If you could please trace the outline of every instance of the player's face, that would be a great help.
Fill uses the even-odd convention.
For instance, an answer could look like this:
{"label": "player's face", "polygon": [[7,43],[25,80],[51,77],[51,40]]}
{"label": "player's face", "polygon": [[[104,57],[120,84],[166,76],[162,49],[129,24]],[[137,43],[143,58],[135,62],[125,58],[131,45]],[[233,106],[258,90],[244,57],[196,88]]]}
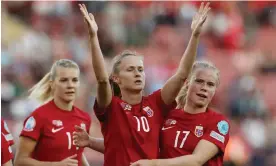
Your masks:
{"label": "player's face", "polygon": [[122,59],[121,63],[119,67],[119,73],[115,76],[115,80],[122,90],[123,89],[134,91],[140,91],[144,89],[145,83],[145,76],[143,62],[140,56],[129,56]]}
{"label": "player's face", "polygon": [[56,71],[56,75],[53,85],[54,98],[58,98],[66,102],[72,102],[76,97],[77,91],[79,87],[79,70],[75,68],[71,68],[57,67]]}
{"label": "player's face", "polygon": [[198,107],[204,107],[208,105],[212,99],[214,95],[216,90],[217,84],[218,79],[215,71],[211,69],[197,69],[195,72],[195,73],[190,81],[189,88],[187,94],[187,99],[189,100]]}

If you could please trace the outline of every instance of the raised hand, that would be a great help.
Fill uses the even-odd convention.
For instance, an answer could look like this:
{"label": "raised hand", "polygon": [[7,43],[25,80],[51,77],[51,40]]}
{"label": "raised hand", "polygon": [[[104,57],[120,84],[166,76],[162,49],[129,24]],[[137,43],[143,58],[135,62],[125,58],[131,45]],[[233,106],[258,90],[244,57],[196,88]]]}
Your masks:
{"label": "raised hand", "polygon": [[87,132],[82,128],[78,126],[75,126],[76,131],[73,132],[73,141],[76,146],[81,147],[85,147],[89,146],[89,136]]}
{"label": "raised hand", "polygon": [[210,3],[208,2],[204,7],[204,3],[202,2],[198,11],[193,18],[192,22],[191,27],[192,30],[194,35],[200,35],[201,31],[202,31],[202,27],[207,18],[208,12],[209,12],[211,8],[209,7]]}
{"label": "raised hand", "polygon": [[97,34],[98,28],[97,24],[94,18],[93,14],[89,13],[88,12],[86,6],[83,4],[79,4],[80,10],[82,12],[83,16],[88,28],[89,34],[90,34],[92,38],[93,37]]}

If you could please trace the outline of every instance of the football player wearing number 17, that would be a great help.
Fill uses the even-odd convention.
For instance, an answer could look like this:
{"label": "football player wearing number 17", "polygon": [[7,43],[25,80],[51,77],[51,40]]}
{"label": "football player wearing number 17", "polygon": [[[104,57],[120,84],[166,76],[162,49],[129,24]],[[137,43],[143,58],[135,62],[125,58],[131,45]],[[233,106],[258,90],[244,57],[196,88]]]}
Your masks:
{"label": "football player wearing number 17", "polygon": [[79,109],[73,105],[77,92],[78,92],[80,71],[78,65],[73,61],[65,59],[62,59],[55,62],[52,67],[50,72],[44,76],[42,80],[32,88],[30,96],[40,100],[45,103],[30,114],[31,115],[24,121],[24,125],[20,137],[18,148],[15,159],[15,166],[87,166],[89,165],[83,153],[83,148],[80,148],[74,145],[72,135],[75,125],[81,126],[86,132],[89,132],[91,121],[89,114]]}
{"label": "football player wearing number 17", "polygon": [[[176,107],[175,100],[176,97],[182,87],[190,72],[196,56],[196,52],[199,39],[200,30],[203,24],[208,11],[208,6],[205,12],[200,16],[204,19],[193,20],[192,29],[192,34],[187,48],[181,60],[178,68],[175,74],[169,79],[161,90],[157,90],[148,96],[143,96],[143,91],[145,84],[145,77],[143,61],[142,57],[133,52],[124,51],[122,54],[115,57],[111,77],[108,76],[103,57],[97,36],[97,32],[98,28],[95,20],[92,14],[87,11],[85,5],[80,5],[80,9],[85,19],[88,28],[90,40],[92,56],[92,62],[98,85],[97,90],[97,96],[94,107],[95,112],[97,117],[101,123],[101,127],[104,138],[104,166],[129,166],[130,163],[143,159],[154,159],[158,158],[159,152],[159,139],[160,131],[164,118],[168,111]],[[77,145],[81,146],[83,142],[78,141],[78,134],[75,133],[75,140]],[[86,147],[90,142],[86,140]]]}
{"label": "football player wearing number 17", "polygon": [[[134,163],[130,166],[208,166],[223,166],[223,158],[225,149],[229,139],[229,121],[221,114],[214,111],[207,107],[212,99],[219,84],[219,71],[213,64],[206,62],[197,62],[192,66],[192,71],[181,90],[177,98],[177,108],[168,114],[161,130],[160,141],[160,159],[152,160],[141,160]],[[199,14],[205,11],[206,7],[202,3],[199,10]],[[200,15],[196,15],[197,18]]]}

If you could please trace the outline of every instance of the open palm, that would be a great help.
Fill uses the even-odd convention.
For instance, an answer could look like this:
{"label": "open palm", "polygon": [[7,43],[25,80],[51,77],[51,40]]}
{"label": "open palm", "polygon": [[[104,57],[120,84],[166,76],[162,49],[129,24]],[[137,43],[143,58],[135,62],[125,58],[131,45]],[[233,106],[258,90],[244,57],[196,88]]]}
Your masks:
{"label": "open palm", "polygon": [[89,146],[89,134],[85,131],[86,130],[78,126],[75,126],[76,131],[74,132],[73,133],[73,140],[75,145],[79,147],[85,147]]}
{"label": "open palm", "polygon": [[204,7],[204,3],[202,2],[198,11],[193,18],[192,22],[191,27],[192,30],[195,35],[199,35],[201,33],[202,29],[202,27],[207,18],[208,12],[209,12],[211,8],[209,7],[210,3],[208,2]]}
{"label": "open palm", "polygon": [[95,36],[98,30],[98,27],[93,15],[94,14],[88,13],[86,6],[83,4],[79,4],[80,9],[84,17],[85,21],[87,24],[90,35],[92,35],[92,37]]}

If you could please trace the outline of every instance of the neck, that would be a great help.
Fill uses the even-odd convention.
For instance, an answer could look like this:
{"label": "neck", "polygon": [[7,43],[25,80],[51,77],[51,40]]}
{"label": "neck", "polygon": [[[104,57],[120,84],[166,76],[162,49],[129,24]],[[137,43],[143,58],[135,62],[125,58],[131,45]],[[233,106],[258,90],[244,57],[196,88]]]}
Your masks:
{"label": "neck", "polygon": [[73,101],[68,103],[69,102],[65,102],[59,99],[54,98],[54,102],[58,108],[59,108],[65,111],[72,111],[73,103]]}
{"label": "neck", "polygon": [[133,92],[125,91],[121,91],[122,98],[121,99],[129,104],[133,105],[138,104],[142,101],[142,91],[134,93]]}
{"label": "neck", "polygon": [[199,107],[194,104],[193,104],[186,102],[185,106],[184,107],[184,111],[190,113],[191,114],[195,114],[199,113],[206,112],[207,106],[201,107]]}

